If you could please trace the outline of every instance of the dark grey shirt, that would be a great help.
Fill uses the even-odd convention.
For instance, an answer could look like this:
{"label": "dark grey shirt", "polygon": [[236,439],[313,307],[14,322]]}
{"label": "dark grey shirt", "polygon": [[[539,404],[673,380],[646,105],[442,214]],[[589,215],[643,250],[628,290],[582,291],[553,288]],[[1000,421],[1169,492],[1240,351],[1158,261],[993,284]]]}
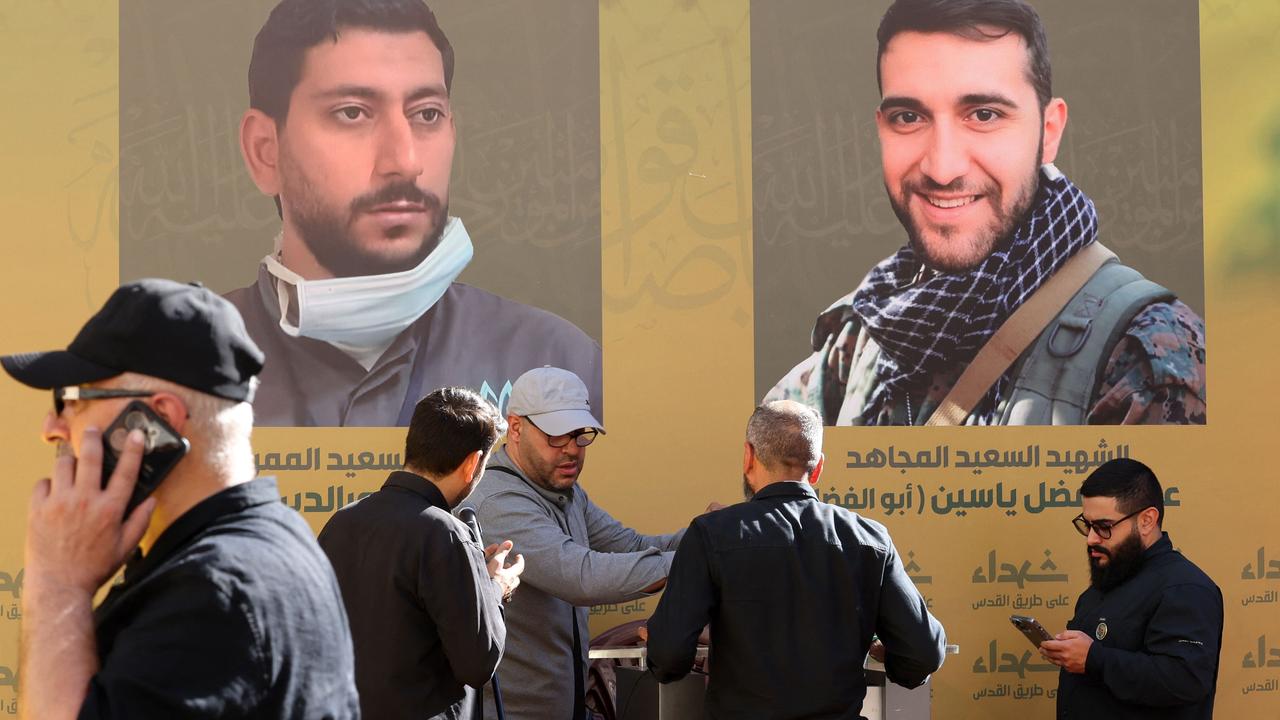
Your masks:
{"label": "dark grey shirt", "polygon": [[394,471],[379,491],[337,512],[320,532],[319,543],[333,564],[349,616],[356,657],[356,679],[365,720],[392,718],[449,720],[480,717],[476,689],[485,686],[498,664],[506,637],[499,587],[488,575],[483,550],[469,528],[450,514],[444,497],[434,484],[414,473]]}
{"label": "dark grey shirt", "polygon": [[274,478],[262,478],[224,490],[196,505],[165,530],[145,557],[138,554],[126,564],[123,583],[113,587],[95,614],[100,669],[93,677],[79,718],[245,718],[334,719],[359,717],[351,641],[339,591],[329,564],[302,518],[282,503]]}
{"label": "dark grey shirt", "polygon": [[760,490],[752,500],[695,518],[678,548],[663,596],[648,625],[648,664],[663,683],[684,677],[693,665],[698,634],[709,623],[711,627],[710,681],[706,698],[707,718],[741,720],[798,718],[844,720],[858,718],[865,694],[863,663],[874,634],[878,634],[886,649],[885,669],[890,680],[912,688],[924,682],[943,662],[946,640],[941,627],[906,574],[884,527],[839,507],[820,502],[808,482],[776,482]]}
{"label": "dark grey shirt", "polygon": [[511,384],[524,371],[547,364],[575,372],[588,387],[592,410],[603,420],[602,367],[600,345],[571,323],[545,310],[518,303],[462,283],[453,283],[436,304],[397,337],[369,371],[340,349],[319,340],[288,335],[279,327],[280,311],[273,276],[260,264],[257,283],[225,295],[240,311],[252,338],[268,357],[254,402],[255,421],[258,426],[407,426],[415,402],[438,387],[459,386],[474,389],[504,412]]}

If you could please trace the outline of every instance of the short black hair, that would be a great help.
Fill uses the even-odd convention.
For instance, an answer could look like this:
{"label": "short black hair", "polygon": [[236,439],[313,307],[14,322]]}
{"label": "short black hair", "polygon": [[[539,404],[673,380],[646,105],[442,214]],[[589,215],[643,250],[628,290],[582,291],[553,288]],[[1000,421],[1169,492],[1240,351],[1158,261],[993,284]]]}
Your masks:
{"label": "short black hair", "polygon": [[1022,37],[1029,51],[1028,78],[1034,88],[1042,111],[1052,98],[1052,76],[1047,37],[1038,13],[1024,0],[896,0],[886,12],[878,28],[877,81],[882,95],[883,89],[880,73],[880,64],[889,42],[894,36],[904,32],[934,33],[943,32],[978,41],[996,40],[1012,32]]}
{"label": "short black hair", "polygon": [[272,11],[255,38],[248,73],[249,105],[282,124],[287,116],[292,92],[300,80],[303,59],[307,50],[327,40],[336,42],[343,28],[360,28],[394,33],[425,32],[442,55],[446,91],[451,89],[455,54],[430,8],[420,0],[282,0]]}
{"label": "short black hair", "polygon": [[472,390],[455,387],[447,387],[433,391],[417,403],[407,433],[405,449],[405,467],[418,470],[437,478],[447,475],[457,469],[468,455],[480,451],[484,456],[491,450],[505,429],[505,422],[496,408]]}
{"label": "short black hair", "polygon": [[1106,462],[1093,471],[1080,487],[1081,497],[1110,497],[1116,499],[1118,511],[1126,515],[1150,507],[1155,507],[1158,511],[1157,525],[1162,527],[1164,508],[1162,487],[1153,471],[1144,463],[1128,458],[1117,458]]}

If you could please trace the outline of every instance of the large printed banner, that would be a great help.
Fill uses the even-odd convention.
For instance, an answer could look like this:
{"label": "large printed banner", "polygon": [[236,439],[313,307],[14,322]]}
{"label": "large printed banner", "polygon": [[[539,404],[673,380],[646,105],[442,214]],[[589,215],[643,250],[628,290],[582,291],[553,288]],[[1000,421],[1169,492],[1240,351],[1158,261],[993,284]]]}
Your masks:
{"label": "large printed banner", "polygon": [[[712,499],[731,503],[740,492],[741,442],[749,410],[813,353],[823,311],[861,287],[868,271],[908,242],[880,126],[875,30],[888,0],[623,0],[598,3],[441,0],[431,3],[454,49],[451,153],[422,159],[437,176],[440,247],[457,248],[460,227],[474,254],[453,270],[471,290],[445,339],[404,355],[403,365],[352,372],[349,358],[325,348],[291,357],[271,355],[254,443],[259,472],[278,477],[282,498],[318,531],[334,512],[376,489],[402,460],[404,403],[440,383],[468,384],[502,406],[520,370],[553,361],[587,376],[609,432],[592,446],[582,481],[596,501],[624,522],[650,533],[682,527]],[[1083,479],[1108,458],[1129,457],[1149,463],[1165,485],[1165,526],[1174,544],[1222,587],[1227,612],[1215,708],[1219,717],[1280,718],[1280,482],[1265,453],[1280,427],[1272,410],[1280,400],[1268,363],[1279,351],[1280,96],[1267,71],[1280,65],[1280,11],[1266,3],[1223,0],[1033,1],[1046,23],[1054,89],[1070,110],[1054,165],[1095,201],[1100,239],[1128,264],[1175,294],[1207,327],[1205,426],[848,427],[857,414],[829,415],[819,497],[887,525],[912,578],[960,651],[932,679],[934,718],[1050,717],[1058,675],[1008,622],[1009,614],[1035,615],[1050,631],[1062,630],[1089,578],[1083,540],[1072,527]],[[274,2],[77,1],[51,4],[19,3],[0,11],[0,83],[15,103],[0,132],[0,206],[8,222],[0,280],[4,317],[0,354],[63,346],[119,282],[149,275],[200,281],[245,303],[273,301],[267,259],[281,248],[278,208],[242,157],[249,62],[254,37]],[[16,712],[26,497],[53,457],[37,436],[49,398],[0,380],[7,476],[0,486],[0,718]],[[295,170],[338,186],[360,176],[360,156],[333,142]],[[592,633],[651,614],[658,598],[592,608]],[[368,262],[357,252],[338,262]]]}

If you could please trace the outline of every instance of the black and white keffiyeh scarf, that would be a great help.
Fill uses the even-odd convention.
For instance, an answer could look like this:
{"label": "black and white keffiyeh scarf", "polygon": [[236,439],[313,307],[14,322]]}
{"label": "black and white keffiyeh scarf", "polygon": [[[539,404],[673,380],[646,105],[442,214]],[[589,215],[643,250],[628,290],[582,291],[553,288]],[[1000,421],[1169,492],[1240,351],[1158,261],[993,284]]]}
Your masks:
{"label": "black and white keffiyeh scarf", "polygon": [[[922,265],[908,245],[870,270],[851,301],[852,310],[881,349],[876,368],[876,388],[862,410],[863,421],[872,425],[880,409],[894,401],[921,392],[936,373],[968,364],[1001,324],[1074,254],[1097,239],[1098,221],[1093,202],[1054,167],[1045,165],[1030,212],[1014,232],[1012,241],[966,273],[928,274],[918,282]],[[1001,382],[976,409],[981,423],[989,424]]]}

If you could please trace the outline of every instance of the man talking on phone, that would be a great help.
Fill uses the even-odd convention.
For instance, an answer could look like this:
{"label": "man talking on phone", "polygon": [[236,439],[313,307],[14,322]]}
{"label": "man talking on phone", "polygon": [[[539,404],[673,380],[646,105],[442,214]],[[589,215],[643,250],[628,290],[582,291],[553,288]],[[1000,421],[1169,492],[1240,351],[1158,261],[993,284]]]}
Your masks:
{"label": "man talking on phone", "polygon": [[[36,483],[27,517],[19,679],[24,715],[29,718],[358,718],[351,638],[333,571],[302,518],[283,504],[273,478],[257,478],[250,438],[253,423],[252,398],[264,360],[233,305],[205,288],[162,280],[142,280],[119,287],[64,351],[4,356],[0,361],[7,373],[28,386],[53,391],[53,408],[44,420],[43,437],[58,447],[51,476]],[[123,576],[94,610],[93,595],[124,565]],[[184,437],[190,450],[160,450],[157,439]],[[150,496],[126,512],[135,486],[156,487]]]}

